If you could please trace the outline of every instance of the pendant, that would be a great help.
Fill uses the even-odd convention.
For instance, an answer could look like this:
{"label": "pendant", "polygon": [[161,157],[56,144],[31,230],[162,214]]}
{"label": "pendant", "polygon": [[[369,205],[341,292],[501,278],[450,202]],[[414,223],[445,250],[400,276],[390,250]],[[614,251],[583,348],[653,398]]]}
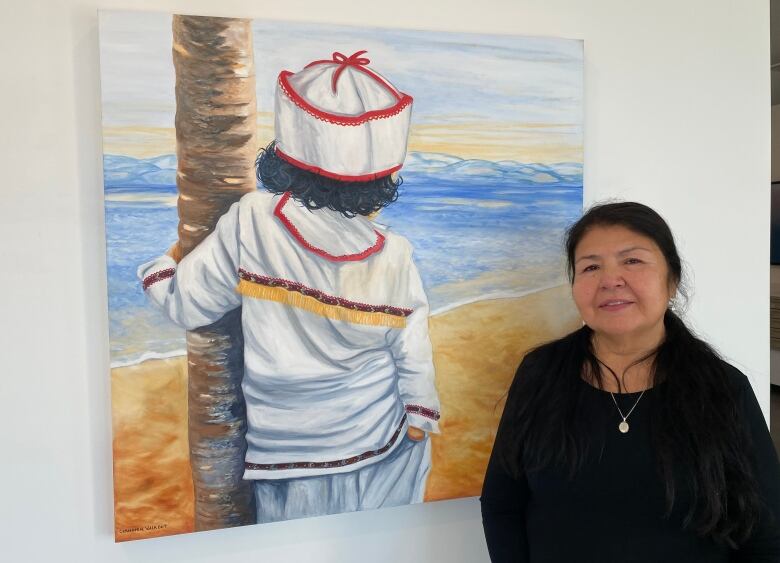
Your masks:
{"label": "pendant", "polygon": [[629,424],[624,420],[619,424],[618,428],[620,432],[624,434],[628,432],[629,430]]}

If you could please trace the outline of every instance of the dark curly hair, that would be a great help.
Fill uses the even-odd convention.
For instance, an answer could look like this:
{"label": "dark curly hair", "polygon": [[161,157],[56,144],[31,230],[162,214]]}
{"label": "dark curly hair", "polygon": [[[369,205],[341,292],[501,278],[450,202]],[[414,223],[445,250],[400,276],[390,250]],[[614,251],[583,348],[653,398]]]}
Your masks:
{"label": "dark curly hair", "polygon": [[339,212],[349,218],[359,215],[367,216],[398,200],[398,189],[402,183],[400,175],[395,181],[390,175],[370,181],[346,182],[333,179],[295,167],[278,156],[275,151],[276,141],[272,141],[265,149],[261,149],[256,160],[256,176],[263,187],[270,192],[278,194],[290,192],[292,197],[311,210],[326,208]]}

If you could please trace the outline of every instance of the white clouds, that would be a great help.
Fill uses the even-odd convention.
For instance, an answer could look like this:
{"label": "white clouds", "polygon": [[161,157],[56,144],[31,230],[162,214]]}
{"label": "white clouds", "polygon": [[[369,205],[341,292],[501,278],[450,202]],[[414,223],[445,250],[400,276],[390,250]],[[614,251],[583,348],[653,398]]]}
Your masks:
{"label": "white clouds", "polygon": [[[373,68],[385,76],[397,87],[415,97],[414,120],[419,123],[451,121],[451,116],[467,115],[469,121],[505,121],[547,124],[580,124],[582,119],[582,41],[553,38],[486,35],[354,27],[255,20],[253,26],[259,112],[272,112],[276,77],[282,69],[296,71],[315,59],[329,59],[334,50],[349,55],[358,50],[367,50]],[[173,64],[171,58],[171,14],[149,12],[108,12],[100,14],[101,69],[104,126],[123,126],[172,127],[175,108]]]}

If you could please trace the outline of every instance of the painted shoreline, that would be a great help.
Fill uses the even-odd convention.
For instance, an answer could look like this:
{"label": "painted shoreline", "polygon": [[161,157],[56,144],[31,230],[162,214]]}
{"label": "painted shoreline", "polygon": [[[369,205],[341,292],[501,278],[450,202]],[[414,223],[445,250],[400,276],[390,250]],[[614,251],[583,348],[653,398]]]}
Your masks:
{"label": "painted shoreline", "polygon": [[[543,287],[517,291],[499,291],[491,293],[487,293],[446,304],[430,312],[429,318],[432,319],[440,315],[448,313],[461,307],[484,301],[489,301],[522,298],[537,293],[549,290],[559,286],[561,284],[552,284]],[[129,359],[122,359],[110,362],[110,368],[112,369],[128,367],[142,364],[147,361],[154,360],[162,360],[186,356],[187,350],[183,348],[165,352],[144,352],[136,357]]]}
{"label": "painted shoreline", "polygon": [[[501,401],[508,388],[518,363],[527,349],[577,328],[581,322],[571,301],[568,285],[533,291],[521,297],[480,300],[430,316],[430,333],[433,344],[437,386],[442,404],[441,434],[433,436],[433,468],[426,488],[426,502],[478,495],[502,407]],[[179,356],[160,359],[147,359],[139,364],[111,369],[115,500],[115,534],[118,541],[183,533],[194,530],[193,512],[194,507],[187,438],[187,389],[186,358]]]}

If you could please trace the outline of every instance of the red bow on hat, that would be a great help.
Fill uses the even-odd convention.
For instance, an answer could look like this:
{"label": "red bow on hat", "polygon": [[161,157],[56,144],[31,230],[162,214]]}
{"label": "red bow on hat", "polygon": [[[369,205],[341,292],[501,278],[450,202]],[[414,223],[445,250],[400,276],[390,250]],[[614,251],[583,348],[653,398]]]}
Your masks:
{"label": "red bow on hat", "polygon": [[334,73],[332,79],[332,90],[336,94],[338,80],[342,72],[348,67],[354,67],[360,70],[364,70],[362,67],[370,63],[370,59],[360,56],[368,52],[365,50],[361,50],[348,57],[339,52],[334,52],[332,56],[332,60],[321,60],[313,61],[303,68],[308,68],[314,65],[321,64],[327,64],[338,63],[339,66]]}

